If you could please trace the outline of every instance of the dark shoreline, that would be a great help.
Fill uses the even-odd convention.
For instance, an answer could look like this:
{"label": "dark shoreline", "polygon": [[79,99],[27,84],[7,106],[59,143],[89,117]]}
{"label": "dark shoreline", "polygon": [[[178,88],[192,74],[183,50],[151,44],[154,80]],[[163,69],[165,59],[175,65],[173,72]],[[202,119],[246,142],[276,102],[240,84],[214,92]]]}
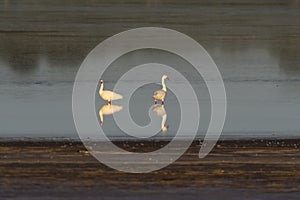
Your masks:
{"label": "dark shoreline", "polygon": [[[300,148],[300,139],[292,138],[294,139],[263,139],[265,138],[258,139],[252,138],[254,139],[221,139],[217,142],[216,146],[232,147],[236,147],[236,148],[240,147],[244,148],[245,147],[281,147]],[[0,138],[0,146],[52,146],[63,145],[71,143],[78,146],[83,145],[83,143],[79,139],[61,138],[57,138],[53,139],[49,138],[42,138],[38,139],[30,138]],[[118,140],[112,140],[113,143],[119,146],[126,144],[135,145],[143,144],[144,145],[157,146],[165,145],[171,141],[167,139],[163,140],[158,139],[146,140],[141,139],[137,140],[125,140],[122,139]],[[192,142],[191,147],[199,146],[200,147],[203,140],[197,139]],[[102,141],[97,141],[100,143],[106,143]]]}
{"label": "dark shoreline", "polygon": [[[219,195],[224,195],[224,199],[242,199],[241,196],[257,199],[297,199],[300,194],[300,139],[284,140],[245,140],[219,141],[211,153],[203,159],[198,159],[199,141],[195,141],[182,157],[168,167],[150,173],[136,174],[123,173],[107,167],[99,162],[88,153],[80,141],[0,141],[0,197],[11,199],[33,199],[44,195],[45,199],[79,199],[83,197],[94,199],[101,197],[105,199],[117,199],[121,196],[127,199],[149,199],[163,196],[167,199],[180,199],[180,195],[186,195],[190,199],[199,199],[199,195],[207,198],[218,199]],[[140,142],[118,141],[117,146],[123,146],[127,149],[150,149],[164,144],[164,142]]]}

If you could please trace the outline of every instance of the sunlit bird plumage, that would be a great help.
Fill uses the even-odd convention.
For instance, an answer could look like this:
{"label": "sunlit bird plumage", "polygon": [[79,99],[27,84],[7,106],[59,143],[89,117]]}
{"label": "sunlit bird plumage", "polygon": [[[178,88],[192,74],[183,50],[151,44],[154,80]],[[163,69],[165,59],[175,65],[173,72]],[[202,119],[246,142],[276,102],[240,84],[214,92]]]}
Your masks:
{"label": "sunlit bird plumage", "polygon": [[108,90],[103,90],[104,86],[104,82],[102,79],[100,82],[100,87],[99,94],[103,100],[107,101],[109,105],[110,103],[111,105],[111,101],[114,100],[118,100],[123,99],[123,96],[112,91]]}
{"label": "sunlit bird plumage", "polygon": [[161,101],[162,103],[163,104],[164,104],[165,96],[166,98],[167,89],[165,84],[165,80],[169,80],[168,76],[167,75],[163,75],[162,78],[162,89],[160,90],[155,91],[153,95],[153,98],[156,105],[157,101]]}

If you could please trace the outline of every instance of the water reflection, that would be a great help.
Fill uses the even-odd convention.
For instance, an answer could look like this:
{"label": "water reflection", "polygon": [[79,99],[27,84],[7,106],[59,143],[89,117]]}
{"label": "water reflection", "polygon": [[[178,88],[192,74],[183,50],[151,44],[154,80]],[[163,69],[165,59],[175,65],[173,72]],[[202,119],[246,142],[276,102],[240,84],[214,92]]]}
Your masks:
{"label": "water reflection", "polygon": [[[122,110],[123,108],[122,106],[109,104],[104,104],[99,111],[100,123],[101,127],[103,125],[104,121],[104,115],[111,115],[118,112]],[[164,133],[165,132],[169,129],[169,125],[165,125],[166,123],[167,117],[167,113],[164,105],[161,105],[157,104],[153,106],[152,111],[158,116],[162,118],[161,123],[161,129]]]}
{"label": "water reflection", "polygon": [[[38,70],[37,63],[40,56],[48,56],[49,66],[58,73],[68,67],[74,73],[84,58],[93,47],[105,38],[121,31],[116,23],[121,20],[124,28],[136,27],[136,23],[144,22],[141,26],[151,25],[168,27],[185,33],[204,44],[207,49],[216,48],[212,45],[215,41],[217,48],[209,52],[216,58],[220,60],[219,65],[231,69],[237,59],[249,56],[249,60],[238,63],[234,66],[241,66],[245,63],[250,63],[254,66],[270,65],[266,71],[267,74],[276,70],[276,63],[279,59],[281,69],[289,75],[299,74],[299,59],[297,55],[300,50],[299,40],[297,36],[299,24],[298,16],[299,0],[294,0],[281,2],[279,8],[277,1],[263,1],[259,4],[254,4],[250,1],[242,2],[234,2],[234,8],[218,7],[226,2],[209,3],[205,2],[194,2],[184,8],[178,10],[177,6],[183,3],[179,1],[146,0],[142,2],[122,3],[117,8],[114,3],[92,2],[88,5],[82,2],[77,2],[72,7],[64,6],[64,2],[55,0],[54,3],[35,1],[14,1],[4,0],[0,5],[2,23],[0,25],[0,58],[4,63],[8,63],[13,71],[22,75],[31,74]],[[263,58],[260,63],[259,50],[270,54],[270,58]],[[223,29],[221,35],[211,36],[218,32],[223,23],[231,25]],[[39,19],[35,18],[35,10],[39,10],[42,14]],[[228,54],[232,54],[233,59],[227,57],[221,60],[220,56]],[[271,15],[267,18],[261,14],[264,10]],[[211,15],[214,16],[215,25],[211,25]],[[229,13],[235,13],[235,15],[224,15],[227,8]],[[146,5],[154,7],[151,13]],[[204,4],[206,12],[200,12]],[[27,12],[16,12],[23,9]],[[241,69],[237,70],[232,70],[241,73]],[[72,12],[74,8],[79,12]],[[93,27],[89,24],[98,24]],[[134,7],[134,12],[129,13]],[[65,15],[59,13],[64,11]],[[183,14],[187,16],[182,18]]]}
{"label": "water reflection", "polygon": [[4,9],[8,9],[7,8],[9,4],[9,0],[4,0],[3,5],[4,5]]}
{"label": "water reflection", "polygon": [[161,5],[162,3],[162,1],[160,0],[146,0],[146,5],[149,7],[157,7]]}
{"label": "water reflection", "polygon": [[106,105],[103,105],[99,111],[100,121],[100,125],[103,125],[104,119],[104,117],[102,116],[107,115],[112,115],[112,114],[120,111],[124,108],[121,106],[108,104],[104,104]]}
{"label": "water reflection", "polygon": [[299,58],[300,52],[300,40],[298,39],[290,38],[286,38],[284,46],[281,47],[278,51],[278,60],[281,71],[279,72],[283,72],[288,78],[299,78],[300,72]]}
{"label": "water reflection", "polygon": [[156,115],[162,117],[161,128],[163,132],[166,132],[168,130],[169,126],[170,125],[165,125],[167,118],[167,113],[164,105],[160,105],[156,104],[156,106],[155,104],[152,110]]}

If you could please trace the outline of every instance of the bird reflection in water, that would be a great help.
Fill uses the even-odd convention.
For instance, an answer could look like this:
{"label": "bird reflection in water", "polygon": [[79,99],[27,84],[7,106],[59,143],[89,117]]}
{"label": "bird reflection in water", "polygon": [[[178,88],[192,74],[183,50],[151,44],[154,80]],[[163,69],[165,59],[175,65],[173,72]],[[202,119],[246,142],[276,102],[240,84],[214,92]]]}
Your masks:
{"label": "bird reflection in water", "polygon": [[152,110],[156,115],[162,117],[161,128],[163,132],[166,132],[168,130],[169,126],[170,125],[165,125],[167,118],[167,113],[165,109],[165,107],[166,106],[157,104],[155,105],[154,106]]}
{"label": "bird reflection in water", "polygon": [[105,105],[103,105],[99,111],[100,121],[100,125],[102,126],[104,121],[104,117],[102,116],[106,115],[110,115],[117,112],[121,111],[123,108],[122,106],[107,104]]}

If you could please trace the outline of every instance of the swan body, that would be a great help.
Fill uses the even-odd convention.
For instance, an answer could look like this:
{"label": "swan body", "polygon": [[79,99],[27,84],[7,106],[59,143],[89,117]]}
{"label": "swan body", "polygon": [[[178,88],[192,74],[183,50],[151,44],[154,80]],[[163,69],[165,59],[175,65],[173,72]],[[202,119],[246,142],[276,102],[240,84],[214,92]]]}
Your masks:
{"label": "swan body", "polygon": [[167,115],[166,111],[164,107],[164,105],[155,105],[152,110],[155,114],[161,117],[162,117],[161,128],[163,132],[166,132],[168,130],[169,126],[170,125],[165,125],[167,119]]}
{"label": "swan body", "polygon": [[108,105],[103,105],[99,111],[100,120],[100,124],[102,125],[104,120],[103,115],[110,115],[117,112],[121,111],[123,108],[122,106],[107,104]]}
{"label": "swan body", "polygon": [[104,82],[102,79],[100,82],[100,87],[99,94],[103,100],[109,101],[108,102],[108,104],[111,104],[111,101],[114,100],[118,100],[123,98],[123,96],[112,91],[107,90],[103,90],[104,86]]}
{"label": "swan body", "polygon": [[162,89],[160,90],[155,91],[153,95],[153,98],[156,105],[157,101],[161,101],[163,105],[164,103],[164,102],[166,95],[167,89],[165,84],[165,80],[169,80],[168,76],[167,75],[163,75],[162,78]]}

